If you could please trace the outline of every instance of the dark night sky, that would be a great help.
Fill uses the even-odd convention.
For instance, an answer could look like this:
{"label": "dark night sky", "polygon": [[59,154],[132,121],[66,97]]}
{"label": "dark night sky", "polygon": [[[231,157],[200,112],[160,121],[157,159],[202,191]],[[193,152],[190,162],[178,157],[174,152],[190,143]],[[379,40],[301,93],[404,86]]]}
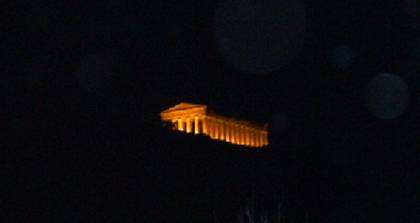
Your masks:
{"label": "dark night sky", "polygon": [[[303,222],[302,216],[307,214],[310,222],[418,222],[418,196],[419,126],[419,78],[420,42],[418,32],[418,6],[415,1],[311,1],[285,0],[255,1],[245,0],[211,1],[162,1],[89,1],[57,1],[49,3],[11,1],[2,4],[0,39],[2,78],[0,84],[0,120],[6,128],[0,145],[8,161],[5,170],[11,172],[5,194],[11,194],[11,210],[6,213],[30,222],[34,217],[45,217],[52,222],[94,222],[105,219],[142,222],[179,222],[196,218],[203,222],[213,222],[209,210],[218,209],[221,219],[232,220],[251,185],[258,185],[262,203],[269,203],[281,195],[288,205],[286,214],[292,221]],[[205,104],[220,114],[270,124],[270,145],[269,151],[245,151],[203,138],[174,134],[161,126],[159,112],[182,101]],[[12,193],[15,188],[24,189]]]}

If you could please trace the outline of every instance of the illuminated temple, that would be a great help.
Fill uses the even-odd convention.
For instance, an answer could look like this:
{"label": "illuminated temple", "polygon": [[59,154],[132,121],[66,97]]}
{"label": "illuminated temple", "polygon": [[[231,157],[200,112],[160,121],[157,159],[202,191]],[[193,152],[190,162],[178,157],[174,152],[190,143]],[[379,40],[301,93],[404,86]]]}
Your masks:
{"label": "illuminated temple", "polygon": [[233,144],[251,147],[262,147],[268,145],[268,131],[266,126],[262,126],[246,121],[239,121],[232,118],[229,118],[214,114],[208,110],[206,105],[186,103],[181,103],[160,113],[162,121],[171,123],[173,129],[179,131],[191,134],[203,134],[215,140],[219,140]]}

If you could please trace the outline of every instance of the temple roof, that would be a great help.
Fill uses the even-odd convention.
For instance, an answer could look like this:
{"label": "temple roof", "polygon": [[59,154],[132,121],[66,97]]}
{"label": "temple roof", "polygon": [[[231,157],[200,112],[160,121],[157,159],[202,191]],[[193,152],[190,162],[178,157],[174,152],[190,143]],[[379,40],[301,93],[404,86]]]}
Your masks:
{"label": "temple roof", "polygon": [[208,106],[200,104],[195,104],[182,102],[174,106],[169,108],[169,109],[163,111],[162,113],[167,113],[180,110],[184,110],[194,108],[205,108]]}
{"label": "temple roof", "polygon": [[178,111],[179,112],[185,112],[189,113],[189,111],[187,110],[193,109],[193,111],[198,111],[195,109],[198,109],[205,112],[207,116],[220,119],[222,120],[236,122],[234,123],[241,124],[251,126],[258,128],[268,129],[266,125],[261,125],[261,124],[249,121],[241,120],[237,120],[237,119],[219,115],[210,110],[207,109],[207,105],[201,104],[197,104],[182,102],[161,112],[161,117],[162,115],[163,120],[168,120],[173,118],[171,113],[177,114],[179,115]]}

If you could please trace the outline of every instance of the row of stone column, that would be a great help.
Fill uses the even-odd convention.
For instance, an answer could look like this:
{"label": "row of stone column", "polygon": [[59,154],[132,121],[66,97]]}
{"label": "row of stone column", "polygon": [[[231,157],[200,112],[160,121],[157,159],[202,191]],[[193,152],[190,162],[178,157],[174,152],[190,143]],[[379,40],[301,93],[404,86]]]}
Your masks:
{"label": "row of stone column", "polygon": [[182,131],[189,133],[200,134],[204,134],[208,136],[213,139],[225,141],[234,144],[249,146],[254,147],[259,147],[263,146],[268,145],[268,135],[267,131],[258,129],[242,124],[238,123],[234,121],[228,121],[212,117],[206,116],[202,117],[194,116],[196,117],[180,118],[173,121],[177,130]]}
{"label": "row of stone column", "polygon": [[184,131],[188,133],[191,133],[198,134],[202,133],[202,129],[200,132],[200,122],[202,126],[202,118],[201,118],[197,116],[196,117],[188,118],[180,118],[172,120],[173,123],[176,129],[180,131]]}

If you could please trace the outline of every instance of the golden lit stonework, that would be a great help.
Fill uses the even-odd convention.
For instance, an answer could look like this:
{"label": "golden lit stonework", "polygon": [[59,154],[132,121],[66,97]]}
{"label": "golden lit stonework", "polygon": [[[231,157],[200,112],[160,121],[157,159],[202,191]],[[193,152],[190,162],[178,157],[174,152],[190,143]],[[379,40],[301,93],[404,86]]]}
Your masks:
{"label": "golden lit stonework", "polygon": [[227,142],[233,144],[251,147],[262,147],[268,145],[268,131],[266,126],[261,126],[245,121],[239,121],[234,119],[221,116],[208,111],[206,105],[186,103],[181,103],[160,113],[162,121],[172,123],[173,129],[175,130],[192,134],[203,134],[213,139]]}

